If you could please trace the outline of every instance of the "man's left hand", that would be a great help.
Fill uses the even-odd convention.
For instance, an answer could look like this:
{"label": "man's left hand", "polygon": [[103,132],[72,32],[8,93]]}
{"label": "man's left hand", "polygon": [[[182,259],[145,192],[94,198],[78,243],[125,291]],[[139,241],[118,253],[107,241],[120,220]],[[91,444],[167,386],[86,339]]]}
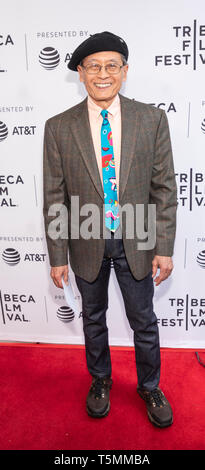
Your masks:
{"label": "man's left hand", "polygon": [[152,263],[152,275],[153,279],[156,275],[158,267],[160,269],[160,273],[159,274],[154,280],[156,286],[158,286],[161,282],[169,277],[173,269],[173,264],[172,259],[171,257],[163,256],[156,255],[153,260]]}

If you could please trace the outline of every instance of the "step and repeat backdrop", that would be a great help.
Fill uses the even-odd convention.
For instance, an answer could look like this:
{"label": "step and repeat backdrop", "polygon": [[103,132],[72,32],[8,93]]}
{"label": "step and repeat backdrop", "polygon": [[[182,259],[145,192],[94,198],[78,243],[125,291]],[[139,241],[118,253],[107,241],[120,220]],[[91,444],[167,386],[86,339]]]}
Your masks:
{"label": "step and repeat backdrop", "polygon": [[[181,0],[135,0],[104,0],[102,5],[93,0],[60,0],[56,2],[49,0],[30,2],[23,0],[7,0],[1,7],[0,42],[0,272],[0,340],[34,342],[84,344],[82,322],[81,299],[70,267],[70,276],[79,310],[75,313],[67,303],[62,290],[55,287],[51,279],[42,212],[43,203],[42,190],[42,157],[44,125],[48,118],[82,101],[86,95],[83,84],[79,82],[77,73],[69,71],[67,66],[74,50],[81,42],[94,33],[107,30],[119,35],[125,39],[130,50],[128,79],[120,92],[126,96],[166,110],[170,128],[178,190],[177,231],[174,255],[174,269],[171,277],[155,288],[154,305],[160,328],[161,346],[205,348],[205,128],[205,7],[204,0],[193,1]],[[133,345],[133,333],[128,324],[121,293],[112,269],[109,287],[109,308],[107,312],[110,345]]]}

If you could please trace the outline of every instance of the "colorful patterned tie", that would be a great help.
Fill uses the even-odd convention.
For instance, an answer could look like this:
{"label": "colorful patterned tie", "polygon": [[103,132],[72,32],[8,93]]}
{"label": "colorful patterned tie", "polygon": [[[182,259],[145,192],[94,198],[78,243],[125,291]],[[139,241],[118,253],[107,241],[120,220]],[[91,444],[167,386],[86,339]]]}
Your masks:
{"label": "colorful patterned tie", "polygon": [[103,120],[101,130],[101,142],[102,164],[102,171],[104,192],[105,214],[105,224],[108,229],[114,231],[117,229],[120,224],[119,209],[118,204],[116,179],[113,147],[111,127],[108,118],[108,110],[102,110],[101,113]]}

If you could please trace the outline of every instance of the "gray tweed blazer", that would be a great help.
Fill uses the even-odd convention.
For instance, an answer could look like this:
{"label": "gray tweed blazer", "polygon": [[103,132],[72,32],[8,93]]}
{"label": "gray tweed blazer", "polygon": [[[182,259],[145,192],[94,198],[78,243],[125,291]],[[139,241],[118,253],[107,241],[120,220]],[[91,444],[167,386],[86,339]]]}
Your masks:
{"label": "gray tweed blazer", "polygon": [[[43,210],[48,251],[51,266],[64,266],[69,262],[74,273],[90,282],[95,280],[99,272],[103,257],[105,245],[104,228],[104,194],[91,135],[86,98],[79,104],[47,120],[45,125],[44,142],[44,206]],[[122,210],[121,228],[126,257],[133,276],[138,280],[144,278],[152,268],[152,260],[155,254],[167,256],[172,256],[176,229],[177,192],[169,130],[167,118],[164,111],[149,105],[126,98],[120,94],[122,125],[122,134],[119,191],[119,203],[122,208],[127,204],[133,206],[134,222],[134,236],[127,235],[126,216],[126,211]],[[99,238],[84,238],[79,229],[79,237],[75,238],[77,231],[77,217],[80,226],[89,217],[84,213],[78,216],[78,210],[71,217],[72,196],[78,196],[79,206],[79,215],[83,204],[95,204],[99,210],[100,218]],[[139,220],[135,208],[144,206],[144,229],[148,230],[148,204],[154,204],[156,208],[156,243],[151,247],[143,249],[137,228]],[[64,205],[65,210],[63,214],[64,234],[59,232],[60,237],[54,239],[49,234],[48,230],[50,222],[55,221],[58,214],[48,215],[49,207],[55,203]]]}

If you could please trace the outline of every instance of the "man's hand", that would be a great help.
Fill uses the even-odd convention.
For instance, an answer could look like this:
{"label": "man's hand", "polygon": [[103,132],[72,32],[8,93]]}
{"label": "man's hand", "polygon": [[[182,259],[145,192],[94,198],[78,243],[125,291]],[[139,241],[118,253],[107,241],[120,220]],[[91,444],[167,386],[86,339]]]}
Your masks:
{"label": "man's hand", "polygon": [[63,288],[62,281],[62,275],[64,280],[64,281],[67,285],[68,281],[68,265],[63,265],[65,266],[52,267],[50,273],[50,275],[55,285],[59,288]]}
{"label": "man's hand", "polygon": [[153,260],[152,263],[152,275],[153,279],[156,275],[158,267],[160,269],[160,273],[159,274],[154,280],[156,286],[158,286],[161,282],[162,281],[168,278],[171,273],[173,269],[173,265],[172,258],[170,257],[164,256],[160,256],[156,255]]}

